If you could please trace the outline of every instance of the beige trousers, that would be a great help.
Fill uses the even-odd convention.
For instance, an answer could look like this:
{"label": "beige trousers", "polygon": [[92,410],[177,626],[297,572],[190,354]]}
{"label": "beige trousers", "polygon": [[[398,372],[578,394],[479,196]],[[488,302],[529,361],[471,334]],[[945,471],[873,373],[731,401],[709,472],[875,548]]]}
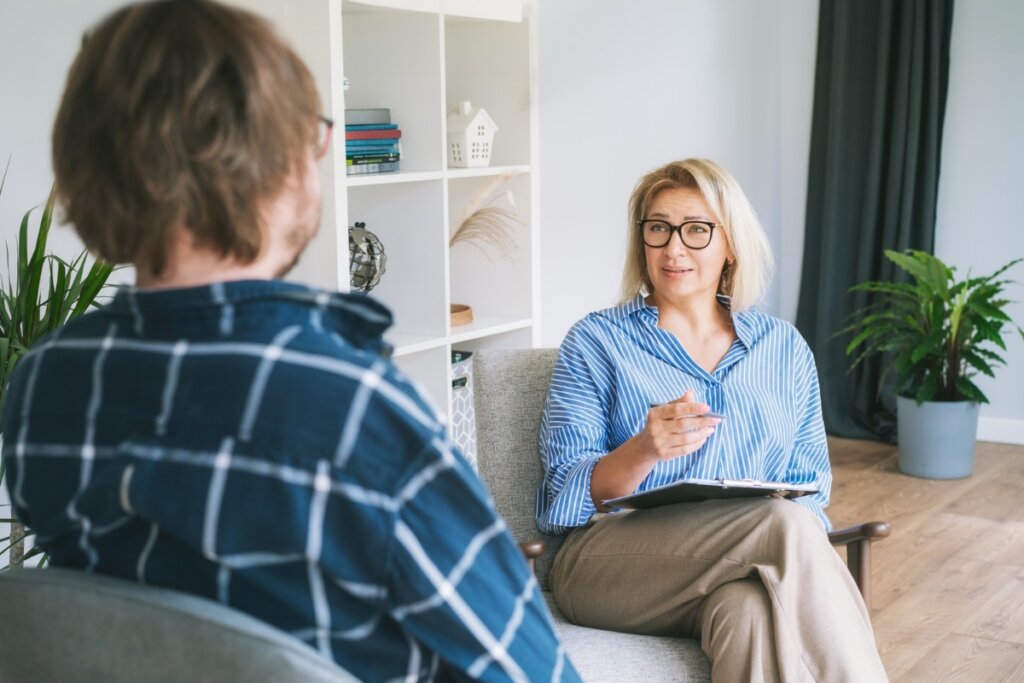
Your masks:
{"label": "beige trousers", "polygon": [[711,501],[599,516],[592,524],[573,531],[566,540],[551,571],[550,581],[555,600],[570,621],[580,625],[631,633],[698,637],[712,664],[712,681],[726,683],[748,681],[885,682],[887,678],[876,648],[868,614],[855,583],[814,516],[791,500],[773,499]]}

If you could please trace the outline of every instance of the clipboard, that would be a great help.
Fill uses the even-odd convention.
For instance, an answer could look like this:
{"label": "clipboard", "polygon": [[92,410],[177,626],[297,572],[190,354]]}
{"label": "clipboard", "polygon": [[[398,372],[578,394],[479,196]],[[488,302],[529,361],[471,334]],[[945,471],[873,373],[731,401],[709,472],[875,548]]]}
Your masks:
{"label": "clipboard", "polygon": [[774,496],[789,498],[795,498],[810,494],[817,493],[819,489],[816,483],[800,484],[791,484],[779,482],[768,482],[750,479],[735,480],[727,479],[685,479],[645,491],[603,501],[606,506],[621,508],[646,509],[671,504],[718,499],[748,498]]}

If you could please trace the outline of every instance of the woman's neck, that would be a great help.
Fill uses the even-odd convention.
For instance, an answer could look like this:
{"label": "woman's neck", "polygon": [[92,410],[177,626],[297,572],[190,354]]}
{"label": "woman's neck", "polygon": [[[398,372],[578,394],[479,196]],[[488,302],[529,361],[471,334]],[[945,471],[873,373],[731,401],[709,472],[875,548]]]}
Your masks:
{"label": "woman's neck", "polygon": [[720,362],[736,339],[736,335],[729,310],[723,306],[714,298],[703,298],[699,300],[666,301],[655,296],[653,300],[659,311],[658,327],[673,335],[679,342],[693,361],[710,374],[714,372]]}
{"label": "woman's neck", "polygon": [[728,309],[721,305],[715,297],[702,297],[698,299],[688,299],[677,301],[670,301],[654,293],[647,300],[659,309],[659,321],[658,326],[671,332],[682,339],[701,341],[713,338],[725,331],[732,332],[732,321]]}

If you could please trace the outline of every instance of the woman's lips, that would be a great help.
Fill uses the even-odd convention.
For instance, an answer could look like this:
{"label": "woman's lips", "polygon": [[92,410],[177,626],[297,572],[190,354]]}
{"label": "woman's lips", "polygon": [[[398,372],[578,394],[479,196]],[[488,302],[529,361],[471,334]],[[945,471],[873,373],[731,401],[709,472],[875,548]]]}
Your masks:
{"label": "woman's lips", "polygon": [[683,276],[688,273],[693,271],[693,268],[677,267],[665,266],[661,268],[662,272],[671,277],[679,277]]}

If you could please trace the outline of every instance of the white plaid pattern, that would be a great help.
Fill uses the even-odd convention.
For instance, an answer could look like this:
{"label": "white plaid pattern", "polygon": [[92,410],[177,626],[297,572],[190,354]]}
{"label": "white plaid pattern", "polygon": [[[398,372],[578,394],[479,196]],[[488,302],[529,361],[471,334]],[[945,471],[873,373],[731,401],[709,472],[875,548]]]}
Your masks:
{"label": "white plaid pattern", "polygon": [[13,378],[5,420],[6,433],[18,435],[4,446],[17,511],[39,532],[55,563],[194,592],[243,609],[292,633],[365,680],[421,681],[469,676],[486,680],[579,680],[559,645],[535,581],[477,478],[454,449],[435,412],[385,358],[381,334],[391,318],[383,308],[361,295],[331,295],[279,282],[245,282],[172,292],[122,291],[105,310],[87,315],[29,353]]}

